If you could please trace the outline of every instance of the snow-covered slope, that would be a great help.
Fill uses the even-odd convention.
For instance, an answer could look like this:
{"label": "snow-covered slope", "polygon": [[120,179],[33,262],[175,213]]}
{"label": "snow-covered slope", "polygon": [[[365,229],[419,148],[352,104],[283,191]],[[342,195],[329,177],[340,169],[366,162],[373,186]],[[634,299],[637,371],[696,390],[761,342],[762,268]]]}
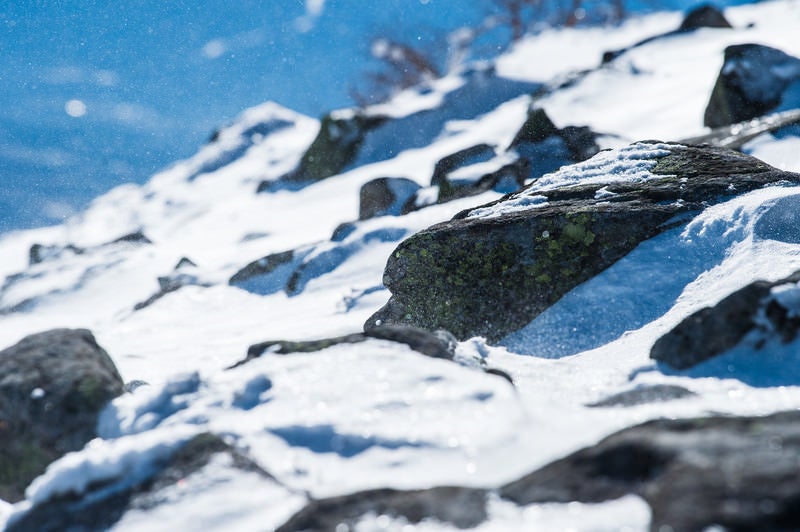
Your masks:
{"label": "snow-covered slope", "polygon": [[[267,340],[314,340],[356,333],[390,295],[381,282],[386,261],[403,238],[503,196],[491,189],[403,214],[359,220],[359,189],[377,177],[403,177],[428,188],[438,160],[484,142],[506,157],[535,97],[520,93],[485,112],[453,118],[441,110],[456,89],[462,109],[471,97],[467,76],[454,75],[429,87],[410,90],[374,112],[397,119],[423,112],[431,143],[359,162],[339,175],[301,186],[280,179],[295,168],[318,133],[320,122],[269,102],[245,111],[194,156],[156,174],[146,185],[124,185],[95,200],[87,210],[59,226],[2,235],[0,247],[0,346],[11,345],[30,333],[60,327],[88,327],[111,356],[125,380],[148,382],[115,400],[102,415],[95,440],[51,465],[28,489],[25,502],[0,507],[0,521],[20,519],[28,509],[60,495],[79,495],[147,478],[179,446],[204,432],[218,435],[269,475],[237,466],[237,459],[221,454],[197,472],[156,493],[153,504],[129,510],[115,526],[115,530],[234,529],[272,529],[282,524],[309,500],[382,487],[413,489],[437,486],[496,487],[619,430],[653,418],[680,418],[708,414],[755,415],[800,408],[797,344],[768,343],[759,352],[750,344],[686,372],[670,371],[648,359],[654,341],[691,314],[757,279],[778,280],[800,269],[799,187],[771,186],[714,205],[644,243],[596,277],[574,289],[527,326],[492,346],[480,337],[457,343],[455,362],[425,356],[400,343],[374,338],[288,355],[270,352],[232,369],[252,345]],[[703,133],[703,113],[728,44],[759,41],[800,57],[796,33],[800,5],[788,0],[727,9],[733,29],[703,29],[653,40],[599,68],[601,55],[678,27],[679,14],[634,19],[615,29],[549,31],[523,41],[496,62],[497,76],[549,86],[535,101],[559,126],[590,125],[602,148],[647,138],[674,141]],[[481,530],[540,529],[616,530],[648,528],[651,512],[644,500],[632,496],[600,504],[535,504],[521,507],[493,498]],[[777,138],[765,133],[745,149],[783,169],[800,171],[796,135],[790,129]],[[653,385],[675,385],[694,393],[686,398],[619,408],[587,407],[617,393]],[[614,172],[637,148],[599,154],[592,162],[543,178],[542,187],[592,168],[616,175],[609,182],[641,180],[649,165],[625,175]],[[278,269],[243,286],[231,286],[229,279],[255,260],[289,251],[296,278],[290,289]],[[361,521],[358,530],[405,529],[402,521],[374,514]],[[488,365],[509,373],[515,384],[483,370]],[[419,530],[450,529],[447,524],[426,520]]]}

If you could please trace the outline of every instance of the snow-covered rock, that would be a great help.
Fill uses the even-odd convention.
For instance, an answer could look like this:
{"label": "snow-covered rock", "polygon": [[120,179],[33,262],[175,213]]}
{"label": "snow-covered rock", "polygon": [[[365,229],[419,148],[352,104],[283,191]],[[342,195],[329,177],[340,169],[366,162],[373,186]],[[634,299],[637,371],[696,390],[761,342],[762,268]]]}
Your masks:
{"label": "snow-covered rock", "polygon": [[444,328],[463,340],[478,335],[496,341],[528,324],[572,289],[614,264],[644,241],[680,224],[680,216],[763,186],[780,183],[800,183],[800,175],[778,171],[753,158],[734,152],[708,147],[688,147],[674,144],[640,143],[619,150],[603,152],[589,160],[541,177],[524,189],[487,206],[465,211],[452,220],[426,229],[405,240],[390,257],[383,281],[392,293],[389,303],[368,320],[367,327],[385,323],[400,323],[433,329]]}

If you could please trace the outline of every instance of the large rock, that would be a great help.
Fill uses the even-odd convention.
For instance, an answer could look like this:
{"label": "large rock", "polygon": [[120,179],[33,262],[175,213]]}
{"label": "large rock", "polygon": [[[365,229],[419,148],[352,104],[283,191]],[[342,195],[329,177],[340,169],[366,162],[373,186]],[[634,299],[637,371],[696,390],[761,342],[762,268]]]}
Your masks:
{"label": "large rock", "polygon": [[[773,337],[785,343],[795,340],[800,330],[800,318],[797,314],[798,289],[797,284],[800,279],[800,271],[788,277],[775,282],[756,281],[732,293],[713,306],[701,309],[686,318],[670,331],[657,340],[651,350],[651,358],[677,369],[687,369],[732,349],[754,330],[760,331],[760,344]],[[764,216],[770,216],[768,211]]]}
{"label": "large rock", "polygon": [[669,222],[682,213],[702,210],[706,206],[777,181],[800,182],[800,175],[779,171],[756,159],[730,150],[669,144],[637,143],[621,150],[603,152],[592,159],[541,178],[519,192],[484,207],[464,211],[450,221],[438,224],[403,241],[389,258],[384,274],[384,285],[393,293],[389,302],[366,322],[365,329],[387,323],[406,324],[428,329],[447,329],[461,339],[479,335],[495,341],[524,326],[574,287],[604,270],[644,241],[673,226]]}
{"label": "large rock", "polygon": [[499,489],[499,496],[521,505],[546,502],[603,502],[632,493],[644,498],[652,508],[651,530],[705,530],[718,527],[725,530],[797,530],[800,526],[800,484],[797,473],[800,463],[800,411],[791,411],[764,417],[712,417],[683,420],[656,420],[613,434],[595,445],[572,454]]}
{"label": "large rock", "polygon": [[25,488],[30,481],[43,472],[48,464],[65,453],[80,449],[95,436],[95,428],[100,411],[109,401],[123,392],[123,382],[108,354],[100,347],[88,330],[59,329],[28,336],[15,345],[0,352],[0,449],[0,498],[11,501],[21,500]]}
{"label": "large rock", "polygon": [[[787,110],[800,107],[800,94],[800,60],[777,49],[757,44],[742,44],[727,47],[725,51],[724,62],[714,87],[704,115],[704,125],[713,128],[724,126],[752,119],[777,110]],[[797,90],[789,91],[793,85]]]}

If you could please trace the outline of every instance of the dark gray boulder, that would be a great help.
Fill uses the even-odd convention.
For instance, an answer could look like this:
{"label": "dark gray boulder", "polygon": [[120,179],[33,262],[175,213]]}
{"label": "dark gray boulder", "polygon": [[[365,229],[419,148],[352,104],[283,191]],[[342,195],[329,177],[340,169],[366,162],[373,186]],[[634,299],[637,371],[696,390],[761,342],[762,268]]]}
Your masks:
{"label": "dark gray boulder", "polygon": [[727,296],[714,306],[701,309],[686,318],[655,342],[650,353],[650,358],[680,370],[687,369],[722,354],[738,345],[752,332],[758,332],[758,342],[753,346],[758,347],[771,339],[786,343],[793,341],[800,330],[800,318],[787,300],[785,291],[783,297],[772,292],[777,288],[796,291],[800,275],[800,271],[788,277],[774,282],[758,281],[751,283]]}
{"label": "dark gray boulder", "polygon": [[369,515],[377,516],[384,515],[394,518],[401,518],[413,524],[426,520],[434,520],[461,528],[473,528],[487,519],[486,498],[488,493],[482,489],[458,487],[435,487],[430,489],[414,490],[377,489],[324,499],[312,500],[308,505],[277,529],[277,532],[285,532],[305,530],[338,530],[344,525],[347,530],[354,530],[359,520]]}
{"label": "dark gray boulder", "polygon": [[144,233],[141,229],[131,233],[121,236],[117,238],[106,244],[107,245],[112,245],[121,243],[138,244],[152,244],[152,242]]}
{"label": "dark gray boulder", "polygon": [[417,182],[406,178],[392,177],[375,178],[365,184],[360,188],[359,221],[379,216],[389,215],[398,216],[409,211],[407,205],[421,187]]}
{"label": "dark gray boulder", "polygon": [[480,144],[458,151],[441,159],[436,163],[430,185],[439,187],[438,204],[460,197],[476,194],[492,188],[494,184],[477,176],[467,179],[457,179],[452,175],[455,171],[464,169],[476,164],[485,163],[497,157],[497,153],[495,147],[485,144]]}
{"label": "dark gray boulder", "polygon": [[762,302],[770,293],[771,283],[760,281],[751,284],[729,295],[713,307],[704,308],[694,313],[656,341],[651,350],[650,357],[656,361],[663,362],[676,369],[686,369],[722,353],[734,347],[756,326],[756,318]]}
{"label": "dark gray boulder", "polygon": [[[703,209],[708,205],[778,181],[800,182],[800,175],[779,171],[756,159],[730,150],[669,144],[660,146],[646,180],[615,181],[609,169],[607,184],[600,177],[585,185],[580,183],[580,171],[595,172],[597,165],[620,163],[610,151],[599,158],[563,171],[575,173],[577,182],[549,187],[535,183],[523,190],[481,208],[464,211],[450,221],[437,224],[404,240],[389,258],[382,282],[393,293],[389,302],[366,322],[365,329],[389,323],[410,325],[431,330],[446,329],[462,340],[479,334],[494,342],[527,324],[574,287],[604,270],[644,241],[669,228],[677,215]],[[627,149],[645,149],[639,144]]]}
{"label": "dark gray boulder", "polygon": [[796,479],[800,463],[800,412],[790,411],[763,417],[710,417],[681,420],[656,420],[612,434],[595,445],[572,454],[499,489],[499,495],[520,505],[547,502],[602,502],[633,494],[642,497],[652,508],[651,530],[673,530],[700,531],[716,526],[726,530],[797,530],[800,526],[800,482]]}
{"label": "dark gray boulder", "polygon": [[78,450],[96,435],[95,429],[99,413],[109,401],[123,392],[124,383],[109,356],[97,343],[89,330],[57,329],[28,336],[15,345],[0,352],[0,449],[0,498],[11,501],[20,500],[28,483],[42,472],[49,463],[68,452]]}
{"label": "dark gray boulder", "polygon": [[[704,125],[713,128],[720,127],[755,118],[773,111],[786,110],[800,107],[799,85],[800,81],[800,60],[777,49],[757,44],[741,44],[726,47],[724,61],[704,114]],[[789,91],[790,87],[797,89]]]}

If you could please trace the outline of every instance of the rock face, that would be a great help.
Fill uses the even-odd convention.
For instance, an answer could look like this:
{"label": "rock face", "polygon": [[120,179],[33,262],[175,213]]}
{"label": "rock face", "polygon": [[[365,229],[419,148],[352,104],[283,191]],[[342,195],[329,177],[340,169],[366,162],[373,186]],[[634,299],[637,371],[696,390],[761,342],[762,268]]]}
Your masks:
{"label": "rock face", "polygon": [[730,150],[669,144],[639,143],[615,152],[603,152],[592,159],[541,178],[522,190],[484,207],[462,212],[449,222],[438,224],[403,241],[391,256],[385,269],[383,283],[393,293],[389,302],[366,322],[366,329],[385,323],[406,324],[428,329],[447,329],[460,339],[479,335],[495,341],[527,324],[574,287],[605,269],[644,241],[671,227],[670,220],[682,213],[702,210],[705,206],[777,181],[800,182],[800,175],[779,171],[756,159]]}
{"label": "rock face", "polygon": [[687,317],[672,330],[657,340],[651,350],[651,358],[677,369],[687,369],[732,349],[754,330],[761,331],[761,343],[774,336],[784,343],[794,340],[800,330],[800,318],[798,318],[795,297],[800,291],[796,286],[800,278],[800,271],[789,277],[775,282],[756,281],[731,294],[712,307],[704,308]]}
{"label": "rock face", "polygon": [[791,86],[800,83],[800,59],[791,56],[777,49],[757,44],[740,44],[726,48],[723,65],[714,87],[704,115],[704,125],[714,128],[728,125],[758,117],[775,110],[782,110],[779,106],[789,109],[800,107],[800,100],[794,91],[787,91]]}
{"label": "rock face", "polygon": [[640,495],[652,508],[651,530],[704,530],[715,525],[727,530],[796,530],[800,525],[800,485],[797,481],[797,471],[800,466],[800,412],[791,411],[763,417],[713,417],[683,420],[656,420],[613,434],[592,447],[577,452],[499,489],[499,496],[521,505],[539,502],[601,502],[632,494]]}
{"label": "rock face", "polygon": [[95,436],[95,427],[100,411],[109,401],[123,392],[123,382],[108,354],[100,347],[88,330],[59,329],[28,336],[15,345],[0,352],[0,448],[4,449],[0,457],[0,498],[12,501],[21,500],[24,489],[31,480],[43,472],[47,464],[64,454],[82,448],[84,444]]}

